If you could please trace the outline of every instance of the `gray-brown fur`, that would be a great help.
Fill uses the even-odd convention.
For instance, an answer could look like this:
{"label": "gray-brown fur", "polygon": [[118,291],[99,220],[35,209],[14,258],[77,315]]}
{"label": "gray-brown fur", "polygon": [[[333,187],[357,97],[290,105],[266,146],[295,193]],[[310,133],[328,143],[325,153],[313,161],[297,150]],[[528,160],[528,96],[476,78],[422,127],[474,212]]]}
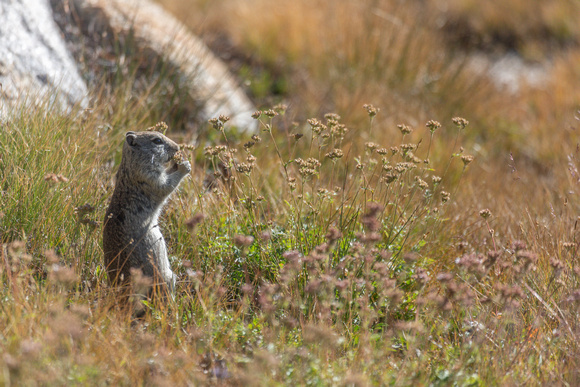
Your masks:
{"label": "gray-brown fur", "polygon": [[115,190],[105,217],[103,235],[104,259],[110,283],[115,286],[129,284],[132,269],[140,269],[144,275],[153,279],[153,283],[159,288],[174,290],[176,278],[170,267],[165,243],[158,224],[158,219],[163,206],[172,192],[176,189],[181,181],[192,169],[188,161],[175,162],[173,158],[179,150],[178,144],[158,132],[128,132],[123,146],[122,159],[117,175]]}

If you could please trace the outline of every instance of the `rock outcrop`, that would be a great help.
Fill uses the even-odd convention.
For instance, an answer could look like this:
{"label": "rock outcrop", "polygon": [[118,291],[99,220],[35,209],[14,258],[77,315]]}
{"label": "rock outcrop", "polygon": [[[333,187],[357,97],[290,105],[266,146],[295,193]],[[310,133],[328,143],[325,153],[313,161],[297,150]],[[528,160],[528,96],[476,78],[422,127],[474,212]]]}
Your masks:
{"label": "rock outcrop", "polygon": [[236,126],[242,130],[254,130],[257,126],[251,115],[256,109],[246,95],[239,87],[225,65],[209,49],[201,40],[194,35],[179,21],[157,4],[150,0],[72,0],[81,19],[85,23],[91,25],[92,29],[122,37],[126,40],[130,36],[140,48],[160,57],[181,74],[180,81],[186,84],[192,98],[203,103],[201,109],[202,121],[223,114],[231,117],[230,124]]}
{"label": "rock outcrop", "polygon": [[65,110],[76,104],[86,105],[87,89],[70,54],[67,50],[52,16],[52,12],[48,0],[13,0],[0,2],[0,112],[5,111],[8,106],[15,103],[33,104],[48,101]]}

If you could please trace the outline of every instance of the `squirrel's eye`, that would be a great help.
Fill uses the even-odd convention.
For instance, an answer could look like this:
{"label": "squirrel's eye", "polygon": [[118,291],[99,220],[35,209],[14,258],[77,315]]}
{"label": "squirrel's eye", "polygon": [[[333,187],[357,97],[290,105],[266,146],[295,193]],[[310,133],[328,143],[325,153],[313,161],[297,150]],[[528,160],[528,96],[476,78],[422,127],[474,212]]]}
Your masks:
{"label": "squirrel's eye", "polygon": [[156,138],[152,140],[153,143],[157,145],[159,145],[163,144],[163,143],[162,139],[158,138]]}

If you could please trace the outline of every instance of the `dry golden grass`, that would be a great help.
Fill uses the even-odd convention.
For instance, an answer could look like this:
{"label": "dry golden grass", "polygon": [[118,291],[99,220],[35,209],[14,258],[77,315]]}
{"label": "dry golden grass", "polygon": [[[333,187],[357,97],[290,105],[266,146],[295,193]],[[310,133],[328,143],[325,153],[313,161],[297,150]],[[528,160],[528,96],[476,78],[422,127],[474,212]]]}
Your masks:
{"label": "dry golden grass", "polygon": [[564,47],[577,45],[580,37],[580,30],[574,21],[580,16],[580,7],[577,2],[568,0],[548,2],[529,2],[524,0],[504,1],[489,1],[482,4],[472,0],[460,0],[444,1],[434,0],[429,2],[431,7],[438,11],[445,20],[448,39],[465,46],[470,46],[493,51],[516,50],[525,57],[532,60],[544,60],[547,51]]}
{"label": "dry golden grass", "polygon": [[[472,14],[473,2],[455,1],[443,4],[435,1],[424,4],[405,4],[389,1],[368,1],[318,2],[296,1],[289,4],[263,0],[225,1],[186,3],[174,1],[162,2],[193,29],[206,36],[217,51],[234,49],[236,53],[261,66],[262,72],[271,72],[270,78],[258,74],[250,80],[254,84],[268,83],[275,77],[286,79],[286,92],[279,97],[291,105],[290,115],[302,119],[332,111],[339,113],[352,125],[364,125],[364,112],[359,107],[371,101],[383,110],[377,120],[388,140],[396,131],[396,124],[405,123],[415,127],[435,116],[442,120],[463,114],[474,123],[471,135],[485,154],[494,159],[511,151],[532,166],[551,161],[558,144],[570,142],[574,148],[574,140],[568,141],[568,128],[574,124],[574,111],[578,104],[578,80],[574,73],[573,59],[563,58],[550,42],[558,37],[559,26],[573,25],[578,9],[573,1],[539,2],[529,5],[524,0],[487,4]],[[543,37],[546,48],[537,59],[543,61],[548,71],[548,80],[538,88],[523,83],[518,94],[496,89],[486,75],[468,65],[471,46],[463,52],[453,39],[462,33],[452,25],[457,20],[476,24],[483,34],[492,35],[497,22],[502,31],[513,31],[523,43],[533,43]],[[542,34],[526,35],[526,28],[546,31]],[[576,34],[572,29],[569,36],[572,42],[577,41]]]}
{"label": "dry golden grass", "polygon": [[454,110],[444,112],[449,118],[460,110],[467,93],[488,95],[490,89],[471,74],[464,74],[462,60],[445,55],[444,41],[422,22],[430,16],[422,9],[391,2],[350,1],[338,2],[321,1],[311,2],[302,0],[286,4],[264,0],[252,1],[223,1],[201,7],[204,11],[178,2],[163,2],[194,29],[209,35],[215,34],[226,37],[244,55],[264,65],[275,75],[281,71],[289,80],[288,102],[302,118],[335,111],[351,122],[364,123],[364,112],[358,108],[370,100],[383,109],[383,119],[394,128],[395,124],[408,121],[414,125],[427,120],[435,108],[439,109],[443,95],[450,99],[443,106],[455,106]]}

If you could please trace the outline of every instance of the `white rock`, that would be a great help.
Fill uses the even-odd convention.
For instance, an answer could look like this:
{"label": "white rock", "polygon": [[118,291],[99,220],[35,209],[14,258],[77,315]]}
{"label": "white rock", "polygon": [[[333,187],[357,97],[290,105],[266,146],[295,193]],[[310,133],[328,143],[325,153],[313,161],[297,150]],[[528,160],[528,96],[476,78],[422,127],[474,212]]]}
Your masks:
{"label": "white rock", "polygon": [[87,88],[79,73],[71,56],[66,49],[58,28],[54,22],[48,0],[0,0],[0,113],[5,113],[11,105],[24,103],[28,105],[33,105],[48,100],[62,110],[68,110],[77,103],[82,107],[86,106]]}

